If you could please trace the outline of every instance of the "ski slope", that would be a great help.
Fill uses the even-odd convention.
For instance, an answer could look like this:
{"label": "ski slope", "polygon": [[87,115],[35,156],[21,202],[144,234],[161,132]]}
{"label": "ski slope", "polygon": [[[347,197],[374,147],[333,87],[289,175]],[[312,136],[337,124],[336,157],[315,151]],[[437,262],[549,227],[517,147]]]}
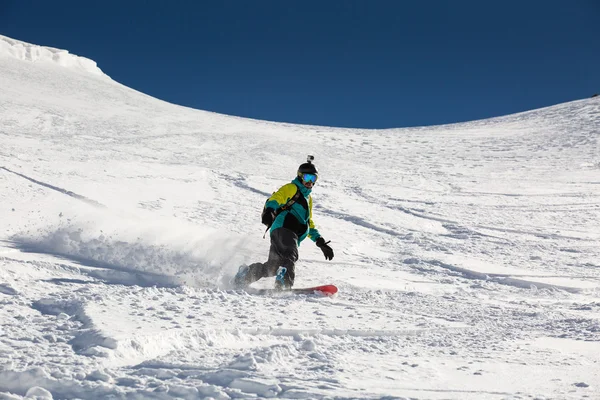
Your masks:
{"label": "ski slope", "polygon": [[[93,61],[59,50],[0,37],[0,398],[79,399],[387,398],[400,399],[600,399],[600,98],[592,98],[492,119],[442,126],[380,130],[348,129],[278,123],[234,117],[169,104],[114,82]],[[259,216],[266,197],[291,180],[307,154],[313,154],[321,176],[313,192],[315,222],[336,253],[328,262],[310,240],[301,244],[295,286],[335,283],[341,291],[333,298],[309,296],[256,296],[232,289],[229,282],[239,265],[267,259],[268,245]],[[261,280],[256,287],[270,287],[273,282]]]}

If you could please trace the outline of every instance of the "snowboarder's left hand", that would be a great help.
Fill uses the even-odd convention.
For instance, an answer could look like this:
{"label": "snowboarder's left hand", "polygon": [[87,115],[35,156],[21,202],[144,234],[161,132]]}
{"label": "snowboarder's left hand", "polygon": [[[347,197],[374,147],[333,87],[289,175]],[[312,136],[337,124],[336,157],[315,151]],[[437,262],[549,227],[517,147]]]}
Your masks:
{"label": "snowboarder's left hand", "polygon": [[334,254],[333,249],[327,244],[331,242],[330,241],[326,242],[325,241],[322,237],[319,237],[316,241],[316,245],[321,249],[324,255],[326,260],[332,260],[334,256]]}

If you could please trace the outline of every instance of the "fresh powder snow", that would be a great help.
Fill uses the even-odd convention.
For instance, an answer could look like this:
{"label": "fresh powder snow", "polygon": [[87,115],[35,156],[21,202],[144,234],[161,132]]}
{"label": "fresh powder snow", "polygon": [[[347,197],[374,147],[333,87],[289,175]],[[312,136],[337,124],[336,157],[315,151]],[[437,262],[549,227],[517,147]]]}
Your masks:
{"label": "fresh powder snow", "polygon": [[[492,119],[441,126],[382,130],[348,129],[259,121],[187,108],[155,99],[112,80],[91,60],[57,49],[39,46],[0,36],[0,399],[234,399],[245,398],[376,399],[600,399],[600,98],[591,98]],[[230,281],[240,265],[266,260],[269,244],[260,221],[262,206],[270,194],[292,179],[308,154],[313,154],[321,175],[313,191],[315,223],[336,252],[329,262],[309,239],[300,245],[296,287],[335,284],[340,290],[333,298],[314,295],[257,295],[233,288]],[[254,287],[272,288],[273,279],[262,279]]]}

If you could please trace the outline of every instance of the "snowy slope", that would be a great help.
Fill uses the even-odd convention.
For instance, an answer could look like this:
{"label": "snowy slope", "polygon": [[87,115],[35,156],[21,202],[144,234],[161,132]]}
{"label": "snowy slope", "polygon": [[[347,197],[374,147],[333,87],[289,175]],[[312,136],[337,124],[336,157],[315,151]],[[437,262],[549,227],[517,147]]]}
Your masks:
{"label": "snowy slope", "polygon": [[[0,37],[0,398],[216,398],[261,398],[572,399],[600,397],[600,99],[587,99],[494,119],[444,126],[382,130],[359,130],[275,123],[222,115],[168,104],[110,80],[92,61],[61,51]],[[265,259],[268,248],[259,216],[265,197],[292,178],[307,154],[314,154],[321,176],[314,192],[314,220],[337,254],[328,262],[309,240],[300,247],[296,286],[335,283],[341,292],[332,299],[309,296],[258,296],[232,290],[228,282],[239,265]],[[268,287],[273,283],[260,281],[255,286]]]}

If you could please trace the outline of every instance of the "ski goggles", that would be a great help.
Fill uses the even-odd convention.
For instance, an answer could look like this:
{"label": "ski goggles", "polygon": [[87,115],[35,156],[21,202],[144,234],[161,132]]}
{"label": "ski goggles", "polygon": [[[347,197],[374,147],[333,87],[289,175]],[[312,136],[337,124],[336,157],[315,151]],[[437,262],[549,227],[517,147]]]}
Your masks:
{"label": "ski goggles", "polygon": [[302,178],[303,182],[307,183],[310,182],[314,184],[317,180],[317,175],[313,174],[304,173],[303,175],[302,173]]}

